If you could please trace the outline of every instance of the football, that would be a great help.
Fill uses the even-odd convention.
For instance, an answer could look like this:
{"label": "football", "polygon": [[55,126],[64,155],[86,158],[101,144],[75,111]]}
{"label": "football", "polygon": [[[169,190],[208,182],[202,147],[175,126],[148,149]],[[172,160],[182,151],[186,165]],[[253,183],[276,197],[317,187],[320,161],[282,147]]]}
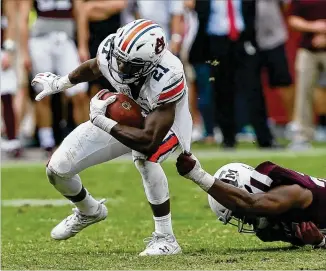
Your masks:
{"label": "football", "polygon": [[106,117],[110,118],[116,121],[120,124],[124,125],[138,128],[142,128],[144,124],[144,118],[141,113],[141,107],[133,100],[127,96],[123,94],[119,93],[113,93],[109,92],[104,94],[100,98],[101,100],[105,100],[113,95],[117,95],[116,101],[108,106],[106,112]]}

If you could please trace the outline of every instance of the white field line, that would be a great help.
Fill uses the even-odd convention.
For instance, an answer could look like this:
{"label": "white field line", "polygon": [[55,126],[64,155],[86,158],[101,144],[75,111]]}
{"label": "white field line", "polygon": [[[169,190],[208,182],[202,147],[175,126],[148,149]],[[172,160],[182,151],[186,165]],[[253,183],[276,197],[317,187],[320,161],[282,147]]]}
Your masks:
{"label": "white field line", "polygon": [[[229,152],[216,150],[194,151],[194,153],[200,160],[223,159],[255,159],[259,158],[264,159],[268,159],[280,157],[294,158],[295,157],[326,157],[326,148],[317,148],[307,151],[303,152],[277,151],[248,150],[242,150],[233,152]],[[1,203],[2,206],[12,206],[17,207],[29,205],[30,206],[63,206],[72,204],[70,201],[63,199],[13,199],[11,200],[2,200]],[[45,163],[39,162],[20,162],[18,163],[6,163],[1,166],[3,168],[31,167],[36,167],[45,166]],[[124,156],[122,157],[111,161],[108,163],[124,163],[127,161],[132,161],[130,156]],[[121,198],[114,199],[110,198],[106,200],[110,204],[118,204],[124,200]],[[177,154],[173,154],[166,162],[175,162],[175,158],[177,157]]]}
{"label": "white field line", "polygon": [[[218,149],[212,150],[194,150],[193,152],[200,160],[223,159],[231,159],[235,160],[240,159],[265,159],[267,160],[273,158],[285,158],[308,157],[326,157],[326,147],[316,148],[306,151],[296,152],[285,150],[250,150],[228,151],[222,151]],[[1,169],[2,168],[33,167],[45,166],[46,161],[42,162],[38,161],[30,161],[22,162],[24,161],[6,162],[2,161]],[[120,164],[128,161],[132,163],[132,159],[130,155],[125,155],[123,156],[108,162],[111,164],[116,163]],[[177,157],[179,153],[172,154],[166,162],[174,162]]]}
{"label": "white field line", "polygon": [[[35,207],[36,206],[62,206],[71,205],[73,204],[69,201],[65,199],[12,199],[10,200],[1,200],[1,203],[2,207],[14,207],[31,206]],[[122,198],[118,198],[114,199],[112,198],[108,198],[106,202],[112,205],[121,203],[123,200]]]}

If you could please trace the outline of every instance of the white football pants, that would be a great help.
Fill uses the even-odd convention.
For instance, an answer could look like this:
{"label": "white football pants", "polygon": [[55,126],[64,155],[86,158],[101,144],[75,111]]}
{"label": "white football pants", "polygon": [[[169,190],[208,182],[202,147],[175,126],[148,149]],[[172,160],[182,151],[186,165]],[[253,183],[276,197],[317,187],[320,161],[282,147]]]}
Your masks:
{"label": "white football pants", "polygon": [[[47,166],[49,170],[63,180],[68,181],[74,176],[83,170],[94,165],[109,161],[127,153],[131,153],[131,149],[121,143],[109,134],[105,132],[88,121],[80,125],[66,137],[62,143],[52,156]],[[133,159],[142,177],[146,195],[149,202],[153,204],[160,204],[166,201],[169,197],[167,179],[159,163],[165,160],[178,146],[178,141],[175,135],[170,131],[165,138],[157,152],[150,157],[144,155],[137,152],[133,151]]]}

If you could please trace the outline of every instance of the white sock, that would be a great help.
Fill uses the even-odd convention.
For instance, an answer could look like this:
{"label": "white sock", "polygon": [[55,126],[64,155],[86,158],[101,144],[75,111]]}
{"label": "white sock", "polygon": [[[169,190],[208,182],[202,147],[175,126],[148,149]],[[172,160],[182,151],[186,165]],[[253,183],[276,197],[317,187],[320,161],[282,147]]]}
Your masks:
{"label": "white sock", "polygon": [[54,187],[63,195],[71,201],[83,214],[90,215],[94,215],[97,211],[99,207],[99,202],[92,197],[87,190],[82,186],[81,177],[77,174],[69,179],[64,178],[55,174],[48,168],[46,169],[49,180]]}
{"label": "white sock", "polygon": [[38,134],[40,142],[40,144],[42,148],[51,148],[55,146],[55,142],[53,133],[53,129],[50,127],[43,127],[38,130]]}
{"label": "white sock", "polygon": [[153,215],[153,218],[155,222],[155,232],[165,234],[169,234],[174,236],[173,230],[172,228],[171,213],[168,214],[168,215],[160,217],[154,217]]}
{"label": "white sock", "polygon": [[87,190],[85,188],[86,192],[86,197],[82,200],[78,202],[74,202],[74,203],[76,206],[83,214],[88,215],[95,215],[97,212],[99,208],[99,202],[91,196]]}

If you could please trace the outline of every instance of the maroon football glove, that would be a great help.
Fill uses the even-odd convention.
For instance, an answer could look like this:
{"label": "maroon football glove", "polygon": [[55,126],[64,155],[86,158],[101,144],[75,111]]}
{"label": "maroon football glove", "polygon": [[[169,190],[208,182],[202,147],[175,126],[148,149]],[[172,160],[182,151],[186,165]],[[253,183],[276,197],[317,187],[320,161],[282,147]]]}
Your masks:
{"label": "maroon football glove", "polygon": [[183,152],[185,153],[181,153],[177,159],[176,165],[178,173],[182,176],[186,175],[187,174],[194,168],[196,164],[196,160],[194,160],[191,156],[192,154],[188,152]]}
{"label": "maroon football glove", "polygon": [[301,222],[303,223],[299,223],[296,227],[296,234],[295,232],[296,237],[302,240],[305,244],[316,245],[320,244],[322,241],[324,237],[322,233],[319,230],[314,223],[310,222]]}

